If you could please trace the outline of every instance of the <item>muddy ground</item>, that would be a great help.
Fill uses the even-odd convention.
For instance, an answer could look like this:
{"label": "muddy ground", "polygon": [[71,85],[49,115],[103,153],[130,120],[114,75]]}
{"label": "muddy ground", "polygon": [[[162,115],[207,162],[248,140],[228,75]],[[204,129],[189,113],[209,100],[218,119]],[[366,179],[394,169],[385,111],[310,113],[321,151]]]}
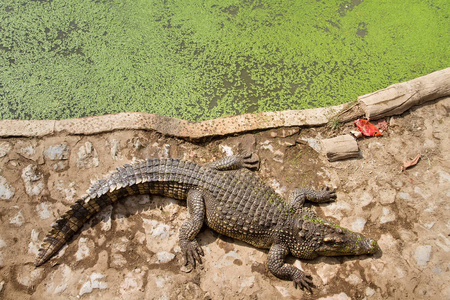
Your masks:
{"label": "muddy ground", "polygon": [[[446,99],[413,109],[402,115],[387,119],[389,126],[383,137],[360,139],[358,143],[361,151],[360,158],[330,163],[317,151],[320,139],[346,133],[354,129],[353,124],[342,124],[337,128],[283,128],[194,142],[168,137],[149,131],[119,131],[106,134],[78,136],[60,134],[43,138],[2,138],[0,142],[0,299],[117,299],[281,299],[450,299],[450,293],[450,159],[449,127],[450,100]],[[378,240],[382,251],[373,256],[321,258],[310,261],[288,260],[313,276],[315,287],[312,294],[294,288],[291,282],[281,280],[268,273],[265,264],[267,252],[215,233],[205,227],[197,237],[205,253],[203,266],[189,273],[181,271],[182,259],[177,242],[178,230],[187,216],[186,203],[155,196],[129,197],[100,213],[51,261],[38,268],[34,268],[33,262],[41,241],[56,218],[66,211],[75,200],[83,195],[92,182],[103,178],[118,166],[151,157],[171,157],[191,160],[202,164],[242,150],[252,150],[261,157],[261,167],[257,174],[286,198],[292,188],[303,186],[332,186],[338,188],[336,203],[314,206],[318,213],[344,226]],[[420,153],[422,157],[416,166],[401,173],[403,161],[411,159]]]}

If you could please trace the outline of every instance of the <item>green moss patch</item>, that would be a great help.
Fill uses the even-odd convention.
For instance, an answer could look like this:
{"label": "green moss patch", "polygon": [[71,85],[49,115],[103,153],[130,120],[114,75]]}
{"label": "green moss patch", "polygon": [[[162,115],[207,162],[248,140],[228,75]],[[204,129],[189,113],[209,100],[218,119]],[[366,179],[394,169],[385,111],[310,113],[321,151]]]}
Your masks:
{"label": "green moss patch", "polygon": [[68,118],[129,111],[149,112],[196,121],[249,112],[310,108],[338,104],[354,100],[357,96],[383,88],[394,83],[411,79],[450,66],[449,2],[445,0],[421,1],[386,0],[374,1],[236,1],[230,0],[150,1],[146,0],[124,1],[20,1],[5,0],[0,5],[0,119],[43,119]]}

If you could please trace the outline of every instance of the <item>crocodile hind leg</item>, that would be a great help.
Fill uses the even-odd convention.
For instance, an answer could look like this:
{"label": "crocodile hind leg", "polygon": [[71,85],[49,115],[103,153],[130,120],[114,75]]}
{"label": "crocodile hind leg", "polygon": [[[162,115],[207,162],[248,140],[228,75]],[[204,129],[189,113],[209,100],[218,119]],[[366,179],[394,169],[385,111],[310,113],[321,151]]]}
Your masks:
{"label": "crocodile hind leg", "polygon": [[206,166],[216,170],[223,171],[235,170],[243,168],[246,168],[250,170],[257,170],[259,167],[259,158],[257,154],[253,153],[244,153],[244,154],[228,156],[218,160],[205,165]]}
{"label": "crocodile hind leg", "polygon": [[307,188],[299,188],[292,191],[289,197],[289,204],[296,209],[302,208],[306,200],[317,203],[322,203],[335,201],[336,197],[335,189],[331,189],[325,186],[321,191],[317,191],[313,189]]}
{"label": "crocodile hind leg", "polygon": [[191,264],[194,269],[197,262],[201,264],[202,262],[201,258],[204,254],[196,239],[195,238],[203,225],[205,214],[205,205],[203,191],[196,189],[192,189],[188,192],[187,203],[189,213],[189,217],[182,225],[179,232],[179,239],[180,247],[184,257],[184,266]]}

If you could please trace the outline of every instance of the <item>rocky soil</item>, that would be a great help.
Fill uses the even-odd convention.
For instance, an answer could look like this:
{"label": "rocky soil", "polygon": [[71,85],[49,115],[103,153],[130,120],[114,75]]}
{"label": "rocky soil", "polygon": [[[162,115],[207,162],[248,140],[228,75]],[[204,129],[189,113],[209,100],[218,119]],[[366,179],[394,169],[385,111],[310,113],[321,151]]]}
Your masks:
{"label": "rocky soil", "polygon": [[[360,158],[330,163],[320,152],[320,139],[346,133],[354,129],[353,124],[343,124],[337,129],[321,128],[282,128],[192,142],[165,136],[153,131],[136,131],[126,130],[87,136],[58,134],[40,138],[0,138],[0,295],[1,299],[144,299],[445,299],[450,299],[450,156],[449,127],[450,98],[407,111],[403,116],[387,118],[389,127],[382,137],[362,139],[358,141],[361,152]],[[187,216],[186,203],[155,196],[129,197],[101,212],[51,261],[38,268],[34,268],[33,262],[41,241],[54,221],[95,181],[103,178],[118,166],[149,157],[172,157],[192,160],[202,164],[242,150],[252,150],[261,157],[260,177],[285,197],[292,188],[303,186],[322,187],[326,185],[337,187],[337,202],[315,207],[318,213],[344,226],[378,240],[382,251],[374,256],[323,258],[302,262],[290,257],[289,261],[312,275],[316,286],[312,294],[294,288],[291,282],[281,280],[269,274],[265,266],[267,252],[217,234],[206,228],[197,236],[205,253],[204,264],[190,273],[181,271],[182,259],[177,242],[178,230]],[[416,166],[401,173],[402,162],[411,159],[420,153],[422,158]]]}

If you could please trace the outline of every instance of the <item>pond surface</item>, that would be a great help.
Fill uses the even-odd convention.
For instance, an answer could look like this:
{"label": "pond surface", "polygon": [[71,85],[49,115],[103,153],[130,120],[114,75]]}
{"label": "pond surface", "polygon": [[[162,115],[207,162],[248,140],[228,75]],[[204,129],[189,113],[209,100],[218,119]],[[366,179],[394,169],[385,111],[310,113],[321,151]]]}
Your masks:
{"label": "pond surface", "polygon": [[357,96],[371,92],[397,82],[408,80],[450,66],[450,5],[448,0],[307,1],[239,1],[227,0],[153,1],[147,0],[123,1],[21,1],[3,0],[0,4],[0,119],[43,119],[70,118],[128,111],[149,112],[196,121],[249,112],[309,108],[339,104],[355,100]]}

